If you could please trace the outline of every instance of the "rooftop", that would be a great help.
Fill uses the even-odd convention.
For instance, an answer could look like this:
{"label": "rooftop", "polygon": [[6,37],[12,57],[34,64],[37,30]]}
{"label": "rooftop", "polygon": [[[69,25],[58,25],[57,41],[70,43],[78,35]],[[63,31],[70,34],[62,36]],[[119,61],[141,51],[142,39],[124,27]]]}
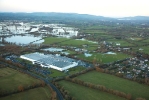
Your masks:
{"label": "rooftop", "polygon": [[60,56],[49,54],[45,55],[41,53],[35,52],[37,53],[34,53],[23,55],[25,57],[36,60],[37,63],[43,63],[47,65],[47,64],[50,65],[56,66],[62,68],[73,64],[74,60],[75,59],[67,58],[69,57]]}

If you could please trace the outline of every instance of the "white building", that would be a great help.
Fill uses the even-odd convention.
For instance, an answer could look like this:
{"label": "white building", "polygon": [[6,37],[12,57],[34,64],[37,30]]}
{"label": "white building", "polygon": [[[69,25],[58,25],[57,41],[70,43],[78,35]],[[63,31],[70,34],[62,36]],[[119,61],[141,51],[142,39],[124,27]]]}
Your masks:
{"label": "white building", "polygon": [[41,65],[39,66],[51,68],[61,71],[63,71],[76,66],[79,64],[77,63],[73,60],[73,59],[61,56],[51,55],[52,54],[45,55],[41,53],[30,53],[32,54],[28,54],[20,56],[20,58],[25,59],[30,61],[34,64]]}

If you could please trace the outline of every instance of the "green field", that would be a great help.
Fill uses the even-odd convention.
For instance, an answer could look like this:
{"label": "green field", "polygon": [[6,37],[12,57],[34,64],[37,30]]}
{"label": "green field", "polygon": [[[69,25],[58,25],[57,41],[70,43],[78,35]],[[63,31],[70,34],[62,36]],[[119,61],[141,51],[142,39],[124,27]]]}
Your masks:
{"label": "green field", "polygon": [[29,86],[35,83],[39,83],[41,81],[36,79],[35,79],[26,74],[23,74],[13,69],[9,68],[1,68],[0,71],[0,89],[3,91],[8,90],[6,91],[10,91],[17,90],[19,88],[17,87],[21,85],[25,87],[28,86]]}
{"label": "green field", "polygon": [[118,39],[120,40],[116,39],[110,39],[106,42],[112,42],[112,43],[115,47],[117,43],[118,45],[120,42],[120,46],[133,46],[133,44],[131,44],[124,40]]}
{"label": "green field", "polygon": [[71,39],[71,40],[60,43],[60,44],[65,45],[75,46],[84,45],[92,45],[97,43],[93,43],[86,40],[79,40]]}
{"label": "green field", "polygon": [[83,59],[85,59],[89,61],[94,61],[92,60],[96,59],[96,62],[105,63],[107,63],[119,60],[124,59],[130,57],[129,55],[121,53],[112,54],[108,54],[96,53],[90,53],[93,55],[89,57],[85,57],[85,55],[83,54],[78,55],[77,57]]}
{"label": "green field", "polygon": [[133,98],[135,98],[139,97],[146,98],[146,100],[149,100],[149,94],[148,96],[149,90],[149,86],[137,83],[137,82],[130,81],[125,79],[121,78],[111,75],[103,73],[97,72],[98,71],[93,71],[79,76],[76,78],[78,78],[87,82],[91,82],[90,83],[103,85],[108,88],[120,91],[131,94]]}
{"label": "green field", "polygon": [[85,40],[78,40],[65,38],[51,37],[47,37],[49,38],[45,38],[44,41],[45,39],[44,44],[51,44],[58,43],[59,45],[63,45],[76,46],[89,45],[93,45],[97,43],[93,43],[89,41]]}
{"label": "green field", "polygon": [[[138,47],[134,47],[133,50],[135,51],[139,51],[140,52],[149,54],[149,46],[142,46]],[[144,50],[139,50],[140,48]]]}
{"label": "green field", "polygon": [[111,94],[97,90],[85,87],[86,86],[82,86],[71,82],[65,81],[60,81],[59,83],[62,87],[63,85],[65,89],[69,91],[70,95],[76,99],[77,100],[125,100],[125,99]]}
{"label": "green field", "polygon": [[4,97],[0,98],[0,100],[50,100],[51,93],[50,92],[50,91],[47,86],[45,87],[41,87],[32,89],[18,93]]}
{"label": "green field", "polygon": [[52,44],[59,43],[60,42],[70,40],[66,38],[51,37],[49,37],[44,39],[44,44]]}
{"label": "green field", "polygon": [[47,70],[49,70],[53,73],[49,74],[49,77],[54,77],[65,76],[65,73],[62,72],[51,68],[49,69]]}
{"label": "green field", "polygon": [[73,74],[81,71],[86,69],[86,67],[78,66],[76,67],[75,67],[68,69],[69,71],[68,72],[69,74]]}

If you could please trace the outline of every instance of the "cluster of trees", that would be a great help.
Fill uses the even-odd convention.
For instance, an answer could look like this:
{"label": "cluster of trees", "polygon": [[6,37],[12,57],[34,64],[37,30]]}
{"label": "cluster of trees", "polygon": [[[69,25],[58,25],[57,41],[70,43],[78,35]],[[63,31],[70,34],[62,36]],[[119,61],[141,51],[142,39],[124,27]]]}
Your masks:
{"label": "cluster of trees", "polygon": [[132,98],[131,94],[127,94],[123,92],[117,90],[109,89],[102,85],[97,85],[87,82],[85,82],[79,79],[75,78],[72,79],[68,77],[64,78],[68,81],[82,85],[90,88],[95,89],[102,91],[107,92],[111,94],[113,94],[117,96],[119,96],[125,98],[129,100],[133,99]]}
{"label": "cluster of trees", "polygon": [[50,90],[51,94],[50,100],[57,100],[57,96],[56,92],[52,89],[50,85],[47,85]]}
{"label": "cluster of trees", "polygon": [[19,55],[22,50],[23,49],[19,46],[13,45],[5,45],[7,46],[2,46],[0,50],[0,51],[2,54],[9,53],[13,53],[17,55]]}
{"label": "cluster of trees", "polygon": [[63,96],[65,100],[77,100],[75,98],[71,96],[67,90],[56,82],[54,82],[54,85],[59,89]]}

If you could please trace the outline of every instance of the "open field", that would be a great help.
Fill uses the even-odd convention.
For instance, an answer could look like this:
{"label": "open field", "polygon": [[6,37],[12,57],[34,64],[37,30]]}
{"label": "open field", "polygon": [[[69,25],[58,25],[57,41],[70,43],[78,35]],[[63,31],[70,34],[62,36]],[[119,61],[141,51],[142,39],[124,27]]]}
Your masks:
{"label": "open field", "polygon": [[13,69],[9,68],[1,68],[0,71],[0,89],[3,91],[8,90],[6,91],[10,91],[17,90],[19,88],[17,87],[21,85],[22,86],[29,86],[35,83],[39,83],[41,81],[36,79],[35,79],[27,75],[28,74],[23,74]]}
{"label": "open field", "polygon": [[63,45],[76,46],[88,45],[92,45],[97,44],[86,40],[78,40],[70,39],[72,40],[62,42],[59,44]]}
{"label": "open field", "polygon": [[4,97],[0,98],[0,100],[50,100],[51,93],[50,92],[50,91],[47,86],[45,87],[41,87],[32,89],[18,93]]}
{"label": "open field", "polygon": [[141,52],[149,54],[149,46],[145,46],[141,47],[143,50]]}
{"label": "open field", "polygon": [[93,55],[89,57],[85,57],[85,55],[83,54],[78,55],[77,57],[80,58],[85,59],[89,61],[93,61],[94,59],[98,62],[103,63],[107,63],[119,60],[124,59],[130,57],[129,55],[121,53],[112,54],[108,54],[96,53],[90,53]]}
{"label": "open field", "polygon": [[49,70],[53,73],[49,74],[49,77],[56,77],[60,76],[64,76],[66,75],[62,72],[51,68]]}
{"label": "open field", "polygon": [[[133,50],[135,51],[139,51],[140,52],[149,54],[149,46],[142,46],[138,47],[134,47]],[[138,50],[141,49],[143,50]]]}
{"label": "open field", "polygon": [[149,94],[148,96],[149,90],[149,86],[137,83],[137,82],[130,81],[125,79],[121,78],[111,75],[103,73],[102,73],[95,71],[91,71],[91,72],[78,76],[77,78],[81,79],[81,80],[95,84],[98,84],[103,85],[108,88],[120,91],[131,94],[133,98],[142,97],[142,98],[146,98],[146,100],[148,100],[149,98]]}
{"label": "open field", "polygon": [[86,69],[86,67],[78,66],[76,67],[70,68],[68,72],[69,74],[73,74],[81,71]]}
{"label": "open field", "polygon": [[44,41],[45,39],[44,44],[55,44],[56,43],[60,45],[64,45],[67,46],[65,45],[70,46],[74,46],[78,47],[81,46],[82,48],[82,45],[93,45],[97,46],[97,43],[91,42],[93,41],[83,40],[78,40],[65,38],[51,37],[47,37],[49,38],[45,38]]}
{"label": "open field", "polygon": [[66,38],[51,37],[47,37],[49,38],[45,38],[44,41],[45,39],[44,44],[52,44],[59,43],[60,42],[70,40]]}
{"label": "open field", "polygon": [[117,45],[115,44],[120,44],[120,46],[133,46],[133,44],[131,44],[124,40],[118,39],[110,39],[106,41],[110,42],[115,46]]}
{"label": "open field", "polygon": [[65,81],[60,81],[59,84],[63,86],[64,86],[65,89],[69,91],[70,95],[76,99],[77,100],[125,100],[125,99],[111,94],[97,90],[85,87],[86,86],[82,86],[71,82]]}
{"label": "open field", "polygon": [[71,74],[79,72],[85,69],[86,69],[86,67],[78,66],[76,67],[75,67],[68,69],[69,71],[67,73],[63,72],[53,69],[48,69],[53,73],[49,74],[49,77],[53,77],[66,76],[66,74]]}
{"label": "open field", "polygon": [[45,40],[44,44],[52,44],[57,43],[61,45],[66,45],[75,46],[86,45],[84,44],[90,45],[95,44],[97,43],[93,43],[89,41],[85,40],[79,40],[64,38],[53,37],[49,37],[44,39]]}

